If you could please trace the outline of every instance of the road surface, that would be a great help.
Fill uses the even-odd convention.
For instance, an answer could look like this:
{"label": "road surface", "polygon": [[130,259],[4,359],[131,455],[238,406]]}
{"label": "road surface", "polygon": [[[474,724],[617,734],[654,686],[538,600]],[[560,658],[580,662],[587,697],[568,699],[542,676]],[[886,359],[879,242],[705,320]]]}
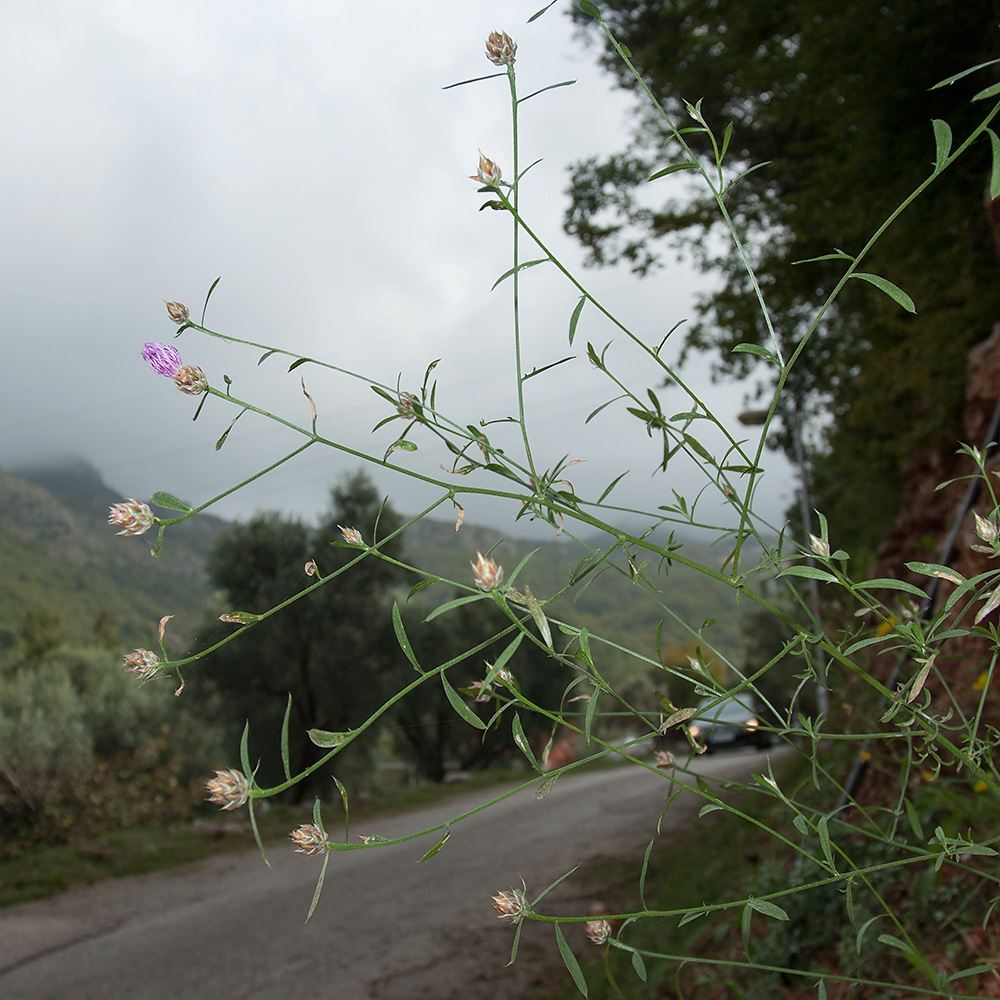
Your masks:
{"label": "road surface", "polygon": [[[330,859],[322,898],[309,924],[303,924],[322,860],[296,854],[290,845],[271,847],[267,869],[256,852],[218,857],[164,872],[104,882],[48,899],[0,910],[0,996],[5,1000],[282,1000],[293,997],[314,1000],[383,1000],[528,998],[542,995],[563,972],[550,925],[527,924],[516,964],[506,968],[514,930],[497,919],[489,898],[493,893],[526,883],[529,898],[575,865],[581,867],[543,901],[543,912],[583,914],[617,888],[602,880],[601,856],[636,857],[635,883],[642,852],[653,835],[670,787],[661,775],[637,768],[616,768],[562,776],[544,800],[527,790],[453,827],[451,839],[435,857],[416,865],[437,835],[386,848],[335,853]],[[451,818],[486,799],[482,791],[440,805],[379,820],[372,830],[356,830],[392,838]],[[700,773],[726,780],[767,769],[764,755],[743,751],[698,759]],[[658,837],[660,850],[668,849],[670,829],[694,822],[700,800],[686,793],[672,804]],[[567,940],[578,953],[590,948],[580,927],[566,927]]]}

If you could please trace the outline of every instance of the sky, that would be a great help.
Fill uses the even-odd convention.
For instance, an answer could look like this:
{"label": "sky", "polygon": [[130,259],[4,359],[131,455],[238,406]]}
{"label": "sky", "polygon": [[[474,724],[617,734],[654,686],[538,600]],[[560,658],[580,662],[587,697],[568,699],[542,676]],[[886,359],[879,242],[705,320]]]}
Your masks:
{"label": "sky", "polygon": [[[144,499],[161,489],[198,506],[292,451],[302,440],[286,428],[250,412],[241,418],[219,451],[214,445],[238,410],[213,397],[193,422],[197,402],[145,367],[139,354],[145,341],[171,342],[219,388],[229,376],[232,394],[302,426],[310,422],[300,378],[317,405],[320,434],[379,458],[403,427],[400,421],[370,433],[391,410],[365,380],[418,392],[426,365],[437,359],[437,409],[462,427],[516,413],[511,281],[492,287],[511,262],[511,219],[486,209],[473,180],[480,149],[511,176],[510,96],[505,77],[445,90],[448,84],[497,72],[484,56],[484,38],[494,28],[514,36],[519,94],[573,79],[520,105],[520,165],[540,159],[521,183],[521,213],[589,290],[646,343],[658,343],[676,323],[693,318],[694,296],[711,282],[679,261],[642,280],[623,269],[583,269],[583,252],[561,229],[571,162],[625,147],[632,127],[632,98],[615,90],[559,3],[529,25],[542,0],[506,3],[384,0],[375,7],[332,0],[177,0],[158,2],[39,0],[0,10],[0,104],[8,153],[0,161],[0,283],[3,311],[0,465],[10,468],[71,454],[88,460],[122,495]],[[567,476],[579,496],[596,498],[617,475],[628,472],[610,497],[625,507],[648,509],[674,502],[673,490],[692,500],[706,480],[688,463],[656,473],[660,447],[619,401],[586,424],[587,415],[618,392],[584,355],[588,339],[603,348],[615,330],[592,309],[584,310],[572,347],[566,334],[579,293],[549,264],[522,273],[520,302],[523,370],[573,359],[525,383],[525,405],[538,467],[578,460]],[[363,463],[351,456],[316,446],[211,508],[222,517],[244,518],[265,507],[313,519],[327,509],[330,486]],[[183,301],[195,317],[218,276],[205,325],[226,335],[324,360],[364,376],[351,378],[273,356],[258,366],[262,351],[187,331],[177,340],[162,301]],[[670,413],[691,409],[681,389],[659,390],[663,375],[640,350],[618,340],[607,354],[616,375],[638,395],[653,387]],[[696,392],[733,425],[751,386],[710,384],[708,357],[682,370]],[[504,486],[485,476],[460,480],[440,472],[450,455],[428,435],[415,434],[418,452],[395,454],[392,463],[461,485]],[[367,471],[398,510],[412,515],[442,492],[371,464]],[[762,513],[779,521],[791,492],[788,466],[771,454],[759,497]],[[516,504],[468,496],[466,519],[525,535]],[[520,457],[521,442],[509,424],[489,427],[490,438]]]}

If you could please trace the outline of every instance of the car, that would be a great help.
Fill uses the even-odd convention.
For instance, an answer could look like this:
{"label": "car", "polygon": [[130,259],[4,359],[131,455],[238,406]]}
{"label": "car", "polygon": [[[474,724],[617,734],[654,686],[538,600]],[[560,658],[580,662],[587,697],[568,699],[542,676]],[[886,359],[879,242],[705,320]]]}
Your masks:
{"label": "car", "polygon": [[773,744],[772,734],[761,729],[759,720],[756,714],[735,698],[723,701],[716,698],[705,698],[698,704],[696,714],[688,720],[687,727],[691,737],[705,746],[707,751],[744,746],[753,746],[760,750],[766,749]]}

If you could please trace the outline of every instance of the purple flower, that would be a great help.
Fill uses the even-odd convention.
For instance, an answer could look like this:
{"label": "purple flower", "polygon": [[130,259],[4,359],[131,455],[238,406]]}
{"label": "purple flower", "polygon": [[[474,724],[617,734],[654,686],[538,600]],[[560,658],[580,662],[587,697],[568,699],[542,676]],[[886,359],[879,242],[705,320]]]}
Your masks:
{"label": "purple flower", "polygon": [[182,366],[180,354],[173,346],[155,342],[145,344],[142,350],[142,356],[146,363],[155,373],[172,378]]}

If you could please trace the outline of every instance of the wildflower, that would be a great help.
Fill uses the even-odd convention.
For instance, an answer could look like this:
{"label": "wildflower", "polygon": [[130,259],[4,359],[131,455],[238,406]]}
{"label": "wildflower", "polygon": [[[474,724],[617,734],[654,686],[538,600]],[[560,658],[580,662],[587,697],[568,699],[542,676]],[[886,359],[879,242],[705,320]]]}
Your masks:
{"label": "wildflower", "polygon": [[996,525],[991,521],[974,512],[975,524],[975,529],[978,536],[987,543],[991,543],[997,540],[998,532]]}
{"label": "wildflower", "polygon": [[588,920],[585,925],[585,932],[589,940],[598,946],[606,943],[612,931],[611,924],[606,919]]}
{"label": "wildflower", "polygon": [[823,558],[828,558],[831,552],[829,543],[809,532],[811,550],[817,556]]}
{"label": "wildflower", "polygon": [[989,678],[987,673],[983,671],[976,679],[972,685],[972,690],[978,692],[985,690]]}
{"label": "wildflower", "polygon": [[173,375],[174,382],[178,389],[187,394],[198,395],[204,392],[209,388],[206,376],[200,367],[188,365],[180,367]]}
{"label": "wildflower", "polygon": [[982,780],[978,780],[973,786],[973,791],[978,794],[987,791],[989,787],[987,783]]}
{"label": "wildflower", "polygon": [[362,546],[364,542],[360,532],[355,528],[349,528],[338,525],[343,537],[344,541],[351,545]]}
{"label": "wildflower", "polygon": [[173,302],[164,300],[170,319],[180,325],[186,323],[189,317],[189,313],[186,306],[178,302]]}
{"label": "wildflower", "polygon": [[492,897],[493,906],[497,913],[499,919],[508,923],[517,924],[524,916],[527,911],[527,903],[523,891],[515,889],[503,891]]}
{"label": "wildflower", "polygon": [[152,652],[143,648],[139,648],[124,657],[124,667],[135,674],[144,682],[156,674],[159,661],[158,657]]}
{"label": "wildflower", "polygon": [[145,533],[155,523],[156,519],[148,505],[135,499],[128,499],[123,502],[112,505],[109,509],[109,516],[108,523],[121,528],[117,535],[137,535]]}
{"label": "wildflower", "polygon": [[499,586],[504,576],[503,569],[493,560],[483,556],[481,552],[477,551],[477,562],[472,564],[472,571],[475,584],[480,590],[489,591]]}
{"label": "wildflower", "polygon": [[319,855],[326,850],[328,841],[326,833],[318,826],[314,824],[305,824],[294,830],[289,834],[289,838],[295,846],[296,852],[311,856]]}
{"label": "wildflower", "polygon": [[505,32],[492,31],[486,41],[486,55],[489,61],[497,66],[510,65],[514,64],[517,45]]}
{"label": "wildflower", "polygon": [[501,171],[498,165],[483,155],[480,150],[480,157],[478,170],[476,175],[470,175],[470,179],[477,181],[485,187],[491,187],[498,188],[501,180]]}
{"label": "wildflower", "polygon": [[180,352],[173,346],[157,342],[145,344],[142,350],[142,357],[150,368],[156,373],[168,377],[174,377],[182,367]]}
{"label": "wildflower", "polygon": [[238,769],[231,770],[215,770],[216,777],[206,782],[206,788],[209,794],[208,801],[220,806],[224,810],[232,810],[240,807],[248,800],[250,792],[249,784],[244,774]]}

